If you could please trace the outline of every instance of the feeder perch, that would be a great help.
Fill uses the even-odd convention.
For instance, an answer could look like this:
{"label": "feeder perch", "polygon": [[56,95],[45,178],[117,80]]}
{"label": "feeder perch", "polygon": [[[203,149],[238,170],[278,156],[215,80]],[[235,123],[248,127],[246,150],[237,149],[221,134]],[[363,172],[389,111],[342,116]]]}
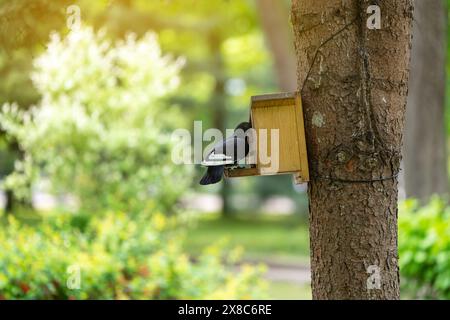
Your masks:
{"label": "feeder perch", "polygon": [[[305,134],[303,113],[300,94],[295,92],[293,93],[286,93],[252,96],[251,101],[250,120],[253,128],[256,132],[257,141],[254,145],[255,151],[253,164],[248,167],[225,167],[225,176],[228,178],[285,174],[293,174],[296,183],[301,183],[309,181],[309,176]],[[275,167],[263,160],[269,157],[274,158],[270,153],[272,149],[271,132],[274,129],[278,129],[279,152],[278,163]],[[260,150],[260,138],[264,138],[267,142],[267,150]],[[250,154],[245,161],[248,161]]]}

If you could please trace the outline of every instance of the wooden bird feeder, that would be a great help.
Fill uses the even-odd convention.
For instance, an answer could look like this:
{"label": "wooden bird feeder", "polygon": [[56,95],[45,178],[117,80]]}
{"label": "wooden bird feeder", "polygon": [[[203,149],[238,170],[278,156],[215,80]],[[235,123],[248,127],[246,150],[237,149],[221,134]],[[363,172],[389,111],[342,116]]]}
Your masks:
{"label": "wooden bird feeder", "polygon": [[[241,168],[226,167],[225,174],[227,178],[254,176],[276,175],[281,174],[293,174],[297,184],[309,181],[309,175],[303,114],[300,94],[296,92],[294,93],[287,93],[260,95],[251,97],[251,103],[250,120],[253,128],[256,132],[257,141],[254,145],[255,154],[246,157],[253,156],[254,160],[252,165]],[[275,167],[263,160],[268,156],[273,158],[270,153],[272,144],[272,137],[270,133],[272,129],[278,129],[278,140],[279,144],[278,153],[278,165]],[[260,143],[260,138],[264,138],[267,142],[267,150],[262,150]]]}

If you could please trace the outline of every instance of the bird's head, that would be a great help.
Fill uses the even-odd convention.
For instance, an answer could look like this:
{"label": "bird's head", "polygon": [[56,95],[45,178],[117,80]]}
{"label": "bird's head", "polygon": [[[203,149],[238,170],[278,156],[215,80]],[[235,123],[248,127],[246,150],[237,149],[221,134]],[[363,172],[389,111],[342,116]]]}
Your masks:
{"label": "bird's head", "polygon": [[243,122],[239,124],[235,129],[235,131],[239,130],[239,129],[243,131],[244,133],[251,128],[251,124],[248,122]]}

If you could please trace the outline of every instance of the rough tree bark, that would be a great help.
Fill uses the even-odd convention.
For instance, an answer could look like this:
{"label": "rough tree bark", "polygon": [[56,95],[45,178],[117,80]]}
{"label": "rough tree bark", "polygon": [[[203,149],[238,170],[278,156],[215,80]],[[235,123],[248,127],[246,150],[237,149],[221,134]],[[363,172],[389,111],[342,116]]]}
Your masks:
{"label": "rough tree bark", "polygon": [[294,48],[292,44],[292,30],[288,22],[289,13],[284,1],[262,0],[257,0],[256,3],[260,18],[262,27],[269,47],[274,58],[275,70],[277,74],[278,83],[281,90],[290,92],[296,90],[296,80],[297,76],[296,71],[296,61]]}
{"label": "rough tree bark", "polygon": [[438,194],[444,196],[448,196],[448,182],[445,125],[444,119],[445,101],[445,89],[446,43],[447,11],[443,0],[421,0],[415,2],[414,23],[414,34],[411,65],[411,74],[409,82],[410,93],[408,98],[404,152],[405,184],[406,196],[418,198],[425,201],[433,194]]}
{"label": "rough tree bark", "polygon": [[[399,299],[399,277],[397,243],[397,178],[401,157],[401,147],[407,91],[411,38],[412,0],[387,0],[379,1],[357,0],[293,0],[292,13],[298,68],[298,87],[302,90],[311,180],[309,185],[312,285],[313,299]],[[381,10],[381,30],[371,30],[367,29],[367,7],[377,2]]]}

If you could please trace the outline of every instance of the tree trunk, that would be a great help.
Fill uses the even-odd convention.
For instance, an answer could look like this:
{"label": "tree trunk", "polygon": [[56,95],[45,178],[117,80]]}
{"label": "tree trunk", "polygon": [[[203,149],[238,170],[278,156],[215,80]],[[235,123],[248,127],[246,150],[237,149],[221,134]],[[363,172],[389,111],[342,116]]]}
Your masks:
{"label": "tree trunk", "polygon": [[296,87],[296,61],[294,49],[292,43],[292,30],[288,21],[289,14],[284,1],[262,0],[257,0],[256,3],[260,18],[262,27],[274,60],[279,86],[282,91],[295,91]]}
{"label": "tree trunk", "polygon": [[7,214],[11,214],[13,212],[14,206],[14,196],[12,191],[10,190],[6,190],[5,193],[6,202],[5,207],[5,211]]}
{"label": "tree trunk", "polygon": [[[399,277],[397,243],[397,175],[400,167],[402,134],[404,123],[411,41],[412,2],[408,0],[387,0],[379,1],[357,0],[293,0],[292,15],[298,66],[298,85],[302,92],[311,180],[309,185],[312,288],[314,299],[399,299]],[[381,30],[367,29],[367,7],[377,2],[381,9]]]}
{"label": "tree trunk", "polygon": [[422,0],[416,2],[416,8],[414,16],[414,34],[409,87],[411,92],[408,98],[404,152],[405,182],[406,196],[427,200],[431,195],[436,194],[447,196],[448,188],[446,141],[444,114],[445,108],[445,93],[446,43],[447,11],[443,0]]}
{"label": "tree trunk", "polygon": [[[226,80],[226,76],[224,60],[221,51],[221,45],[223,40],[220,35],[220,31],[214,30],[209,34],[209,44],[212,62],[211,61],[212,68],[212,72],[215,78],[215,85],[210,100],[211,107],[213,111],[213,124],[215,128],[221,130],[225,136],[226,124],[226,93],[225,88]],[[225,216],[229,216],[232,210],[231,207],[231,186],[227,179],[223,179],[220,195],[222,199],[222,214]]]}

